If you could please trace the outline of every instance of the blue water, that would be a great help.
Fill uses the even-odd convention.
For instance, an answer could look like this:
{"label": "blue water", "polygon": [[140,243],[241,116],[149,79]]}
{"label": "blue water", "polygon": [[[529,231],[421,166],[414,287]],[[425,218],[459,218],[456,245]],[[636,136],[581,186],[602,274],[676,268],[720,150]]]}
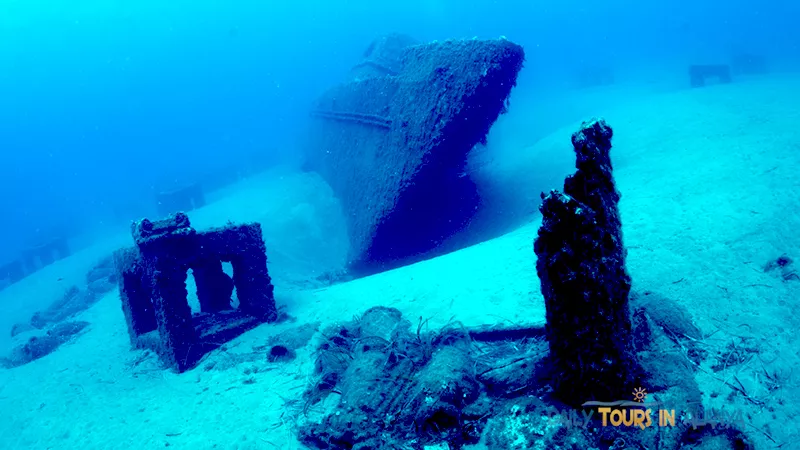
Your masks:
{"label": "blue water", "polygon": [[0,139],[2,162],[0,210],[6,211],[0,230],[2,255],[8,257],[42,233],[90,230],[114,216],[110,211],[125,210],[174,180],[185,180],[255,154],[266,161],[292,159],[309,103],[326,87],[341,79],[373,37],[391,31],[407,32],[421,40],[505,36],[525,46],[528,58],[519,90],[546,91],[578,65],[612,62],[619,78],[651,77],[671,65],[685,65],[688,59],[722,60],[738,49],[767,56],[774,67],[795,67],[800,34],[792,24],[800,9],[796,2],[671,2],[647,4],[632,1],[580,2],[404,1],[379,7],[375,2],[285,2],[245,1],[235,4],[209,1],[139,2],[127,5],[115,2],[5,1],[0,7]]}

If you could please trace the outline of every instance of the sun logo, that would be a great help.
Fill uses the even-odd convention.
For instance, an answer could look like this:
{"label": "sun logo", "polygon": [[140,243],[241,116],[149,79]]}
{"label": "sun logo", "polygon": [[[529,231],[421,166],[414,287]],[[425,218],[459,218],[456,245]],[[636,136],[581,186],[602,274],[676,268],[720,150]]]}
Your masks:
{"label": "sun logo", "polygon": [[639,387],[639,388],[634,389],[633,394],[634,400],[638,402],[644,402],[645,398],[647,394],[646,390],[643,388]]}

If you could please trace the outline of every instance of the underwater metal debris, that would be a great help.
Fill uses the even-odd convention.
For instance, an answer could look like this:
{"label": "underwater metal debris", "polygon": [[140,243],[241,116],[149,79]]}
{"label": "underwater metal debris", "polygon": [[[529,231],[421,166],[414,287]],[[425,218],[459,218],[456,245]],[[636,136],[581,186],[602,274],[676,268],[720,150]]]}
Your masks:
{"label": "underwater metal debris", "polygon": [[[271,280],[268,274],[266,250],[259,223],[232,225],[200,232],[193,230],[185,213],[178,213],[166,219],[155,221],[144,219],[133,224],[132,233],[136,246],[118,250],[114,256],[123,308],[132,345],[136,348],[149,348],[157,352],[168,365],[182,372],[192,367],[202,355],[226,341],[259,324],[277,320],[277,313]],[[188,269],[193,270],[201,313],[193,316],[187,300],[186,282]],[[223,271],[222,262],[230,262],[233,268],[233,279]],[[233,309],[231,296],[235,286],[239,303],[238,310]]]}

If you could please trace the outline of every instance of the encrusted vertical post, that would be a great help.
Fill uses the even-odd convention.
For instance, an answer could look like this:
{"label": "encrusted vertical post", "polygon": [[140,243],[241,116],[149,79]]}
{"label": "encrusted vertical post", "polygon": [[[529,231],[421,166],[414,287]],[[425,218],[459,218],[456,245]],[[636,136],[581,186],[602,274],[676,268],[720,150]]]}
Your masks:
{"label": "encrusted vertical post", "polygon": [[239,251],[231,261],[233,269],[233,279],[240,304],[239,308],[244,312],[262,318],[269,323],[277,320],[277,310],[273,293],[274,289],[267,268],[266,247],[263,238],[260,224],[253,223],[233,227],[225,231],[235,235]]}
{"label": "encrusted vertical post", "polygon": [[0,280],[7,280],[9,284],[13,284],[22,279],[26,276],[26,272],[23,263],[19,260],[15,260],[6,264],[0,268]]}
{"label": "encrusted vertical post", "polygon": [[140,254],[140,262],[144,268],[145,281],[151,283],[152,305],[155,311],[160,341],[159,352],[169,365],[181,372],[194,365],[203,351],[198,344],[198,336],[192,321],[192,313],[188,301],[186,282],[189,265],[197,253],[196,232],[190,225],[188,217],[181,212],[163,220],[154,222],[144,219],[133,225],[132,233]]}
{"label": "encrusted vertical post", "polygon": [[192,313],[187,298],[186,280],[187,276],[187,268],[170,261],[159,260],[156,264],[153,271],[154,276],[153,303],[156,313],[159,331],[163,348],[162,353],[169,363],[181,373],[196,363],[196,358],[202,355],[202,349],[196,346],[197,336],[192,321]]}
{"label": "encrusted vertical post", "polygon": [[577,158],[577,172],[565,180],[564,193],[554,190],[544,196],[540,209],[544,219],[533,247],[537,257],[536,266],[546,307],[546,331],[557,380],[556,391],[561,400],[576,407],[588,400],[610,401],[628,398],[638,369],[632,347],[628,299],[632,283],[625,267],[626,252],[623,245],[618,204],[620,197],[613,180],[610,156],[612,130],[601,118],[584,123],[579,131],[573,134],[572,141]]}
{"label": "encrusted vertical post", "polygon": [[152,304],[152,287],[146,282],[145,269],[140,262],[138,249],[133,248],[124,248],[116,251],[113,255],[114,262],[117,273],[117,278],[124,316],[126,321],[131,342],[134,347],[138,347],[138,337],[157,328],[156,316]]}

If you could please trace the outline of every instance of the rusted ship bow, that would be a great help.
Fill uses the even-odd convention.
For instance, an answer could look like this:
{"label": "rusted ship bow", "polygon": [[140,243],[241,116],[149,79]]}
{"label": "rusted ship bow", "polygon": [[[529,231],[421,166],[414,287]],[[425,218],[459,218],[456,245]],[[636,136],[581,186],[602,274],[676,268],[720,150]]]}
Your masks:
{"label": "rusted ship bow", "polygon": [[523,48],[507,40],[454,40],[417,45],[410,37],[390,34],[377,40],[365,51],[364,60],[353,68],[349,81],[332,88],[321,97],[313,111],[307,167],[318,172],[325,178],[341,201],[347,217],[351,249],[351,271],[362,274],[379,271],[425,258],[445,239],[464,227],[473,216],[480,202],[475,185],[464,173],[468,152],[479,142],[484,141],[490,127],[503,111],[524,59]]}

